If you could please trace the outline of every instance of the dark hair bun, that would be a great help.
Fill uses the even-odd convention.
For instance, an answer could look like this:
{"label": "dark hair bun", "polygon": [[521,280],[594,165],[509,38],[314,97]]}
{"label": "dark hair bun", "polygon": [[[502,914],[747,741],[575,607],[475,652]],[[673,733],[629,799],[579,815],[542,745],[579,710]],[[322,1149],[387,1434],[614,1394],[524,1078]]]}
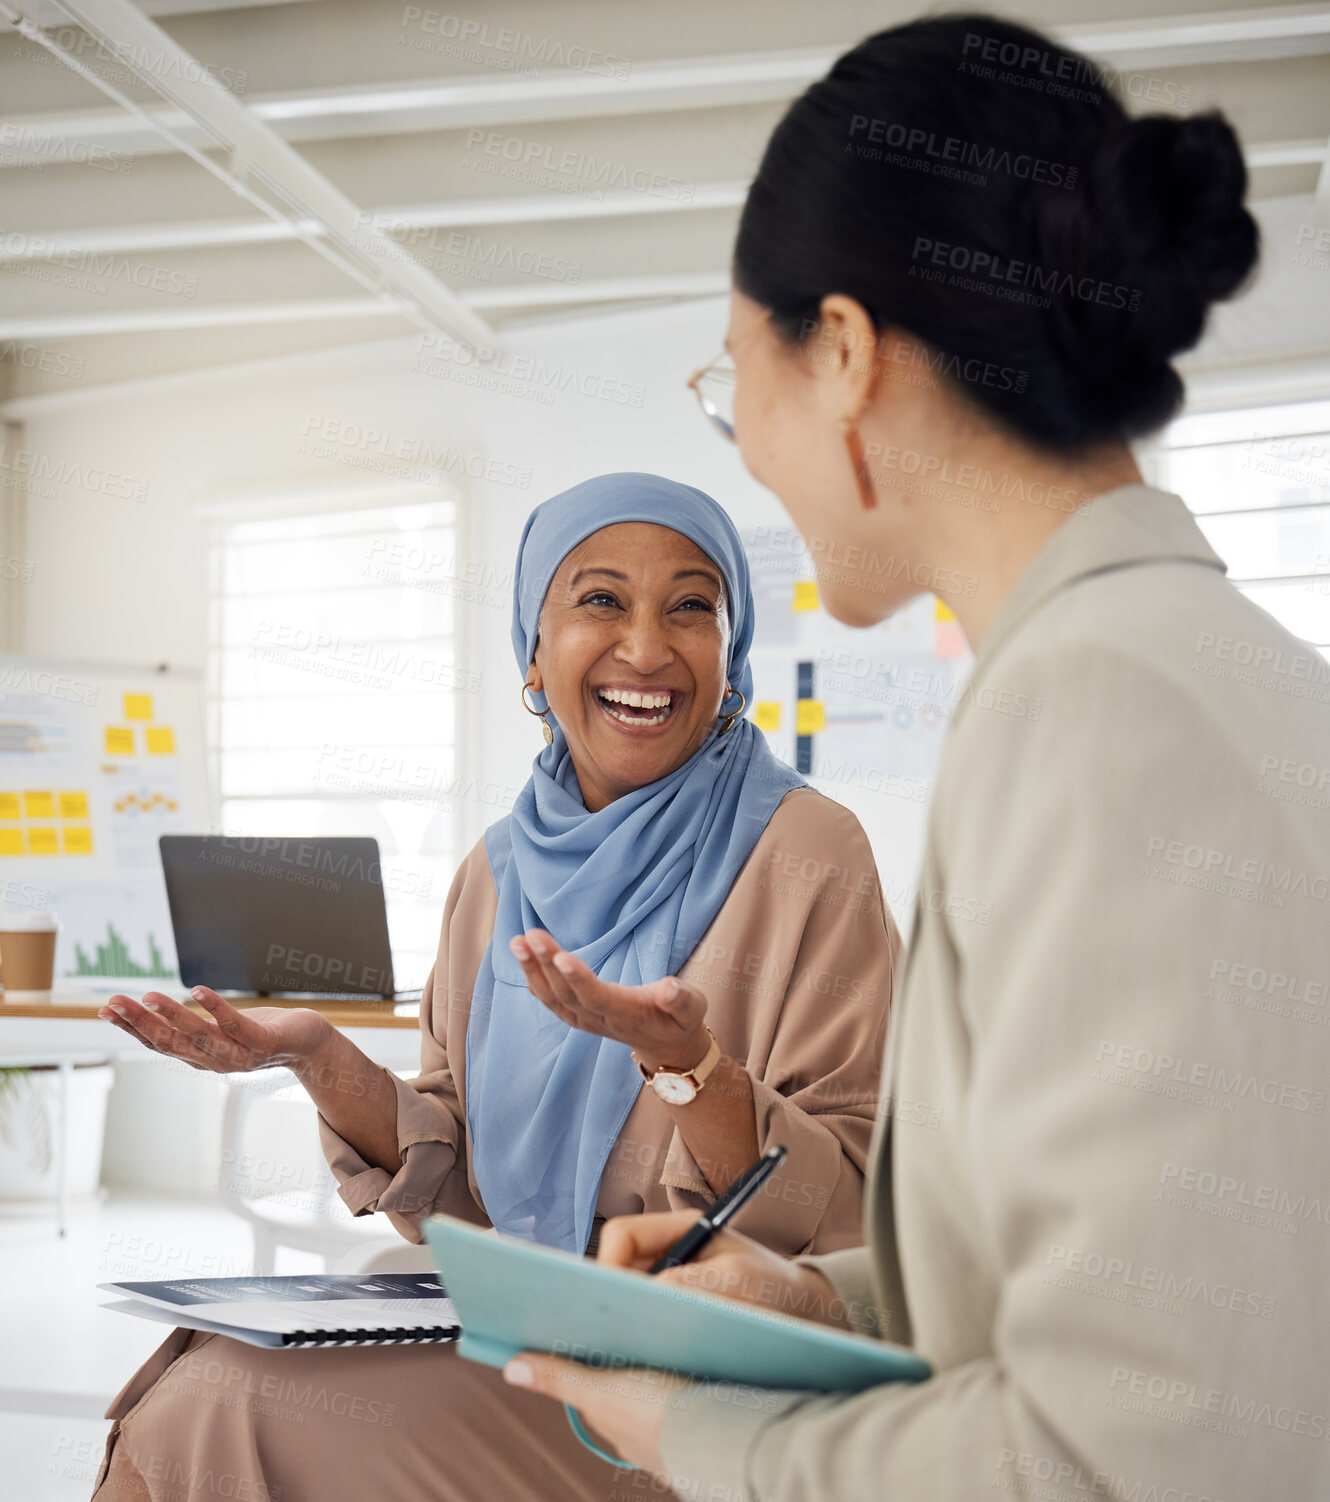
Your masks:
{"label": "dark hair bun", "polygon": [[1258,257],[1259,229],[1243,205],[1247,182],[1241,147],[1221,114],[1128,116],[1099,65],[1026,27],[985,14],[952,14],[915,21],[866,38],[791,106],[771,137],[741,217],[734,258],[735,285],[767,309],[781,337],[800,342],[818,325],[822,298],[840,292],[861,302],[880,330],[891,326],[913,337],[936,372],[987,416],[1036,446],[1064,452],[1153,431],[1178,411],[1184,390],[1170,360],[1200,339],[1210,306],[1241,288]]}
{"label": "dark hair bun", "polygon": [[1247,279],[1258,258],[1259,230],[1243,203],[1248,180],[1240,144],[1231,126],[1216,110],[1186,118],[1157,114],[1125,120],[1102,138],[1090,159],[1082,191],[1045,200],[1036,208],[1036,261],[1085,275],[1115,293],[1104,300],[1062,296],[1053,298],[1048,314],[1056,347],[1105,414],[1112,412],[1124,437],[1151,431],[1169,419],[1180,405],[1184,389],[1169,361],[1195,345],[1202,335],[1211,303],[1230,297]]}

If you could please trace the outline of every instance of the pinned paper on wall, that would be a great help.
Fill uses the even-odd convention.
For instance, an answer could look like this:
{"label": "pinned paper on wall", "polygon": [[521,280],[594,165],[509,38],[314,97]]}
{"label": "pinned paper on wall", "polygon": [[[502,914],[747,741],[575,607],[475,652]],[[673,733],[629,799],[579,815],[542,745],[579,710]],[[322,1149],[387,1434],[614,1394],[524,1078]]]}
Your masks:
{"label": "pinned paper on wall", "polygon": [[0,793],[0,819],[33,821],[58,819],[81,821],[76,824],[56,826],[28,822],[26,826],[0,831],[0,855],[11,856],[24,855],[91,854],[93,850],[92,831],[88,821],[90,817],[88,792],[80,790],[62,790],[57,793],[42,789]]}
{"label": "pinned paper on wall", "polygon": [[796,732],[798,736],[807,736],[823,731],[826,724],[825,706],[824,701],[806,698],[797,700]]}
{"label": "pinned paper on wall", "polygon": [[819,607],[818,586],[816,580],[799,580],[794,583],[793,592],[793,610],[797,613],[816,611]]}
{"label": "pinned paper on wall", "polygon": [[[11,866],[59,917],[56,948],[56,983],[154,978],[154,983],[175,980],[176,959],[159,851],[160,835],[209,827],[202,685],[196,673],[109,666],[81,668],[80,691],[66,698],[45,690],[45,683],[60,681],[68,666],[0,654],[0,718],[5,732],[0,781],[0,889]],[[16,883],[14,892],[0,891],[7,901],[25,901]]]}
{"label": "pinned paper on wall", "polygon": [[752,719],[755,726],[765,732],[775,732],[779,730],[781,717],[781,704],[779,700],[757,700],[755,704]]}
{"label": "pinned paper on wall", "polygon": [[934,643],[934,655],[941,659],[954,659],[966,656],[968,647],[957,617],[941,599],[934,597],[935,638]]}

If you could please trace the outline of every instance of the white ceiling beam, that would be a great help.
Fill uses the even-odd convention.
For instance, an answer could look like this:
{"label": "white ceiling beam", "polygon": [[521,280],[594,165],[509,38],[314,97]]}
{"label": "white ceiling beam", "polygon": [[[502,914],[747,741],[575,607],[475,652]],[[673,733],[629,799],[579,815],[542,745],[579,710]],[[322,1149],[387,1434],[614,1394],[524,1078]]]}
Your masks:
{"label": "white ceiling beam", "polygon": [[1199,14],[1150,17],[1106,23],[1090,23],[1050,29],[1050,33],[1066,45],[1119,68],[1174,67],[1219,62],[1268,60],[1330,51],[1330,7],[1318,3]]}
{"label": "white ceiling beam", "polygon": [[[598,200],[560,193],[498,196],[449,202],[378,206],[364,211],[378,230],[393,237],[417,228],[473,228],[737,208],[743,205],[749,184],[745,179],[697,184],[688,200],[619,189]],[[0,263],[33,261],[73,255],[226,248],[289,241],[300,237],[296,226],[285,221],[254,217],[151,223],[46,231],[0,230]],[[1323,138],[1301,139],[1247,144],[1244,155],[1249,169],[1308,165],[1321,167],[1323,180],[1330,147]],[[309,234],[319,234],[319,226],[312,222],[302,227]]]}
{"label": "white ceiling beam", "polygon": [[[788,100],[825,73],[843,48],[828,47],[639,62],[624,77],[607,77],[571,69],[550,69],[536,77],[469,75],[441,79],[354,85],[246,96],[249,110],[287,141],[414,131],[460,129]],[[1174,68],[1215,62],[1268,60],[1330,52],[1330,3],[1314,3],[1240,11],[1053,28],[1055,38],[1113,69]],[[155,125],[196,146],[205,143],[194,120],[168,107],[153,107],[144,121],[126,120],[120,112],[92,110],[13,116],[0,120],[0,138],[12,160],[16,143],[31,142],[34,161],[73,141],[139,155],[167,150]]]}
{"label": "white ceiling beam", "polygon": [[[692,198],[686,201],[627,190],[609,192],[600,200],[555,193],[382,207],[365,211],[374,227],[392,237],[416,228],[459,228],[632,216],[644,214],[736,208],[743,203],[749,185],[745,180],[696,185]],[[287,241],[300,237],[291,223],[255,217],[156,223],[133,223],[120,226],[32,232],[0,229],[0,262],[32,261],[70,255],[223,248]],[[320,227],[312,223],[303,228],[316,235]]]}
{"label": "white ceiling beam", "polygon": [[248,304],[129,309],[102,312],[41,314],[9,317],[0,315],[0,341],[30,342],[41,339],[64,339],[87,336],[243,325],[402,316],[400,307],[388,297],[360,297],[332,299],[287,300]]}
{"label": "white ceiling beam", "polygon": [[559,283],[492,285],[465,294],[470,306],[488,310],[566,306],[617,301],[633,301],[662,298],[697,298],[724,295],[730,291],[731,277],[727,268],[711,271],[664,273],[585,280],[574,285]]}
{"label": "white ceiling beam", "polygon": [[[204,305],[0,317],[0,342],[30,342],[114,334],[231,326],[401,316],[401,309],[388,298],[357,298]],[[661,299],[691,299],[723,295],[731,285],[727,271],[713,271],[607,278],[570,285],[561,283],[538,287],[525,283],[488,287],[464,294],[464,301],[474,309],[546,308],[610,302]]]}
{"label": "white ceiling beam", "polygon": [[1249,169],[1308,165],[1319,165],[1325,157],[1327,149],[1326,142],[1319,137],[1285,141],[1244,144],[1244,158]]}
{"label": "white ceiling beam", "polygon": [[[147,16],[171,16],[217,12],[235,9],[236,0],[136,0],[139,9]],[[27,19],[40,26],[53,26],[63,24],[64,17],[59,10],[55,0],[26,0],[24,11]],[[245,7],[266,7],[296,3],[308,3],[308,0],[243,0]],[[0,18],[0,34],[15,29],[12,22]]]}
{"label": "white ceiling beam", "polygon": [[[245,95],[249,111],[287,141],[489,127],[553,120],[591,118],[789,99],[826,70],[837,54],[833,48],[806,51],[690,59],[636,64],[628,79],[607,78],[572,69],[554,69],[524,80],[478,76]],[[194,145],[205,144],[194,122],[178,111],[157,106],[145,111],[146,121],[127,120],[119,111],[90,110],[0,118],[0,137],[9,160],[22,155],[25,143],[31,143],[34,161],[53,154],[63,141],[139,156],[166,151],[156,129],[158,125]]]}
{"label": "white ceiling beam", "polygon": [[[52,0],[59,10],[111,52],[174,111],[186,115],[207,139],[208,152],[160,127],[172,146],[185,152],[244,199],[281,222],[376,298],[389,297],[404,315],[422,327],[444,331],[470,345],[491,346],[494,331],[442,281],[369,223],[359,207],[274,133],[129,0]],[[0,8],[26,37],[93,82],[132,115],[143,117],[144,109],[60,43],[66,27],[52,32],[36,26],[14,9],[13,0],[0,0]]]}

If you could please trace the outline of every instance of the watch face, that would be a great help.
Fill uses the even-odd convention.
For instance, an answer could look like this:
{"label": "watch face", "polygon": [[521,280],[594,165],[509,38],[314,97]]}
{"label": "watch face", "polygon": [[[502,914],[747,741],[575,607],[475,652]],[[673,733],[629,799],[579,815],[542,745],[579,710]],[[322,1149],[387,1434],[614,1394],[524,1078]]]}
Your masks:
{"label": "watch face", "polygon": [[690,1103],[697,1095],[697,1088],[689,1079],[679,1074],[662,1071],[656,1074],[652,1081],[652,1088],[662,1100],[671,1105],[681,1105]]}

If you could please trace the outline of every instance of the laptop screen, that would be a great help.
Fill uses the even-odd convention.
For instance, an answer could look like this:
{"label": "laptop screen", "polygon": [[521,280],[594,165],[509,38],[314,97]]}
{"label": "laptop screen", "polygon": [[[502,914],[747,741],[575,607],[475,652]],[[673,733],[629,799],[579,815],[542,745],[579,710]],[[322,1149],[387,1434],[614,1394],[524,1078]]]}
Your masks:
{"label": "laptop screen", "polygon": [[382,871],[376,839],[359,837],[291,838],[166,835],[159,842],[182,984],[249,993],[339,994],[392,997],[394,989]]}

